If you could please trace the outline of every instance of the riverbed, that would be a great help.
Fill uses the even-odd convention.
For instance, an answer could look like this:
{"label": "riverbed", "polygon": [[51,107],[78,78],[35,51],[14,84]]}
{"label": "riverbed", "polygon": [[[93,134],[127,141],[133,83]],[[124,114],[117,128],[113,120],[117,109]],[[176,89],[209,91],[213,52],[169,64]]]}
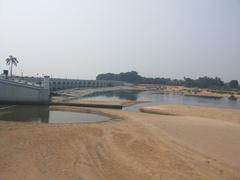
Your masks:
{"label": "riverbed", "polygon": [[233,101],[225,97],[219,98],[207,97],[203,97],[185,96],[181,94],[165,93],[160,93],[156,91],[136,91],[122,90],[120,91],[102,92],[94,93],[86,97],[81,98],[81,100],[103,101],[111,101],[124,100],[141,101],[145,101],[145,103],[143,103],[128,107],[124,108],[124,110],[129,111],[137,111],[141,108],[148,106],[163,105],[171,105],[171,104],[195,106],[214,107],[240,109],[240,102],[239,100]]}

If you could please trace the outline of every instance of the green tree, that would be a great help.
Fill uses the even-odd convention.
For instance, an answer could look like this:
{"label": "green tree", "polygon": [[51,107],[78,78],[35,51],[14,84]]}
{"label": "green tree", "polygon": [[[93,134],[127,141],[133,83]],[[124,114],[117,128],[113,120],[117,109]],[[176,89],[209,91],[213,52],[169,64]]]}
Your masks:
{"label": "green tree", "polygon": [[238,88],[239,86],[239,84],[237,80],[233,80],[229,82],[229,87],[234,88]]}
{"label": "green tree", "polygon": [[6,60],[6,64],[9,65],[10,65],[10,75],[12,78],[12,68],[13,64],[15,66],[17,66],[17,63],[19,63],[16,57],[14,57],[10,55]]}

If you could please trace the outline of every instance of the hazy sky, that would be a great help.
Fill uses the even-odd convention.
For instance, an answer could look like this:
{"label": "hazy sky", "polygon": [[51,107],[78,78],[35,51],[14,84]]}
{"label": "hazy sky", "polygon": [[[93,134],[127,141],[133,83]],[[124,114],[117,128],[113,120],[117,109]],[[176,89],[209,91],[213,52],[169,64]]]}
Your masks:
{"label": "hazy sky", "polygon": [[92,79],[99,73],[111,72],[118,73],[124,71],[136,70],[143,76],[182,78],[186,76],[194,78],[205,75],[214,77],[219,75],[224,80],[236,79],[240,80],[240,0],[114,0],[0,0],[0,70],[6,68],[5,60],[9,54],[17,57],[20,62],[18,68],[13,71],[20,75],[22,70],[25,75],[48,74],[53,76],[73,78]]}

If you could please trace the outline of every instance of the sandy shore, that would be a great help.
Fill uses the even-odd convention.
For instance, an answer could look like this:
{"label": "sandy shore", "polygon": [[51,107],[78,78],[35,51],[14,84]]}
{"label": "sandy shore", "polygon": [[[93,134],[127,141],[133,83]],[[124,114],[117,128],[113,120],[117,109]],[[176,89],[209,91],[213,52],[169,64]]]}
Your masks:
{"label": "sandy shore", "polygon": [[240,98],[240,91],[232,91],[216,90],[208,89],[194,88],[190,88],[182,86],[168,86],[150,85],[140,85],[135,87],[139,88],[137,89],[150,90],[155,91],[161,93],[169,93],[180,94],[188,96],[204,97],[209,98],[218,98],[216,99],[225,98],[223,97],[228,98],[232,95],[233,95],[237,98]]}
{"label": "sandy shore", "polygon": [[165,115],[187,116],[191,116],[198,117],[215,119],[222,120],[230,122],[239,123],[240,125],[240,110],[236,109],[219,108],[207,107],[194,106],[174,105],[160,105],[162,106],[158,106],[142,108],[140,111],[148,113],[160,114]]}
{"label": "sandy shore", "polygon": [[[107,122],[89,124],[42,124],[28,123],[0,122],[0,179],[16,180],[16,176],[18,180],[39,179],[54,179],[109,180],[125,180],[136,179],[140,180],[181,179],[214,179],[218,180],[225,179],[240,179],[240,158],[239,154],[240,150],[240,124],[229,122],[212,118],[208,118],[177,116],[167,116],[136,112],[126,112],[118,110],[92,109],[88,108],[66,107],[50,107],[56,110],[61,110],[81,112],[92,112],[111,116],[114,120]],[[225,111],[219,108],[219,112]]]}

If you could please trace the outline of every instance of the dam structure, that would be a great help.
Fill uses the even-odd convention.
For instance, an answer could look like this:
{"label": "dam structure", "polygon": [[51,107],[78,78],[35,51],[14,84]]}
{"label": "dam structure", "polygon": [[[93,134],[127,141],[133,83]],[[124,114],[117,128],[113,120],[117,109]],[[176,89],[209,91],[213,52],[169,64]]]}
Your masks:
{"label": "dam structure", "polygon": [[43,82],[42,84],[38,84],[18,79],[5,77],[4,76],[0,76],[0,103],[3,104],[48,104],[50,100],[49,78],[48,76],[44,77]]}
{"label": "dam structure", "polygon": [[[108,87],[119,86],[124,85],[124,83],[119,81],[112,81],[94,80],[84,80],[76,79],[58,78],[50,78],[49,81],[49,87],[51,92],[54,91],[67,89],[82,88],[93,88]],[[34,83],[40,84],[42,83],[44,78],[32,77],[17,77],[17,79],[22,79],[22,80]]]}
{"label": "dam structure", "polygon": [[108,81],[104,81],[88,80],[84,80],[66,79],[52,78],[50,81],[50,90],[53,91],[66,89],[79,88],[96,88],[103,87],[118,86],[122,84],[120,82]]}
{"label": "dam structure", "polygon": [[48,104],[50,101],[50,93],[54,91],[62,90],[66,89],[83,88],[95,88],[104,87],[119,86],[124,84],[122,82],[114,81],[108,81],[86,80],[71,79],[55,78],[49,78],[49,76],[45,76],[44,78],[32,77],[22,77],[16,76],[12,77],[4,76],[0,76],[0,102],[1,104],[5,103],[10,104],[8,103],[15,104]]}

